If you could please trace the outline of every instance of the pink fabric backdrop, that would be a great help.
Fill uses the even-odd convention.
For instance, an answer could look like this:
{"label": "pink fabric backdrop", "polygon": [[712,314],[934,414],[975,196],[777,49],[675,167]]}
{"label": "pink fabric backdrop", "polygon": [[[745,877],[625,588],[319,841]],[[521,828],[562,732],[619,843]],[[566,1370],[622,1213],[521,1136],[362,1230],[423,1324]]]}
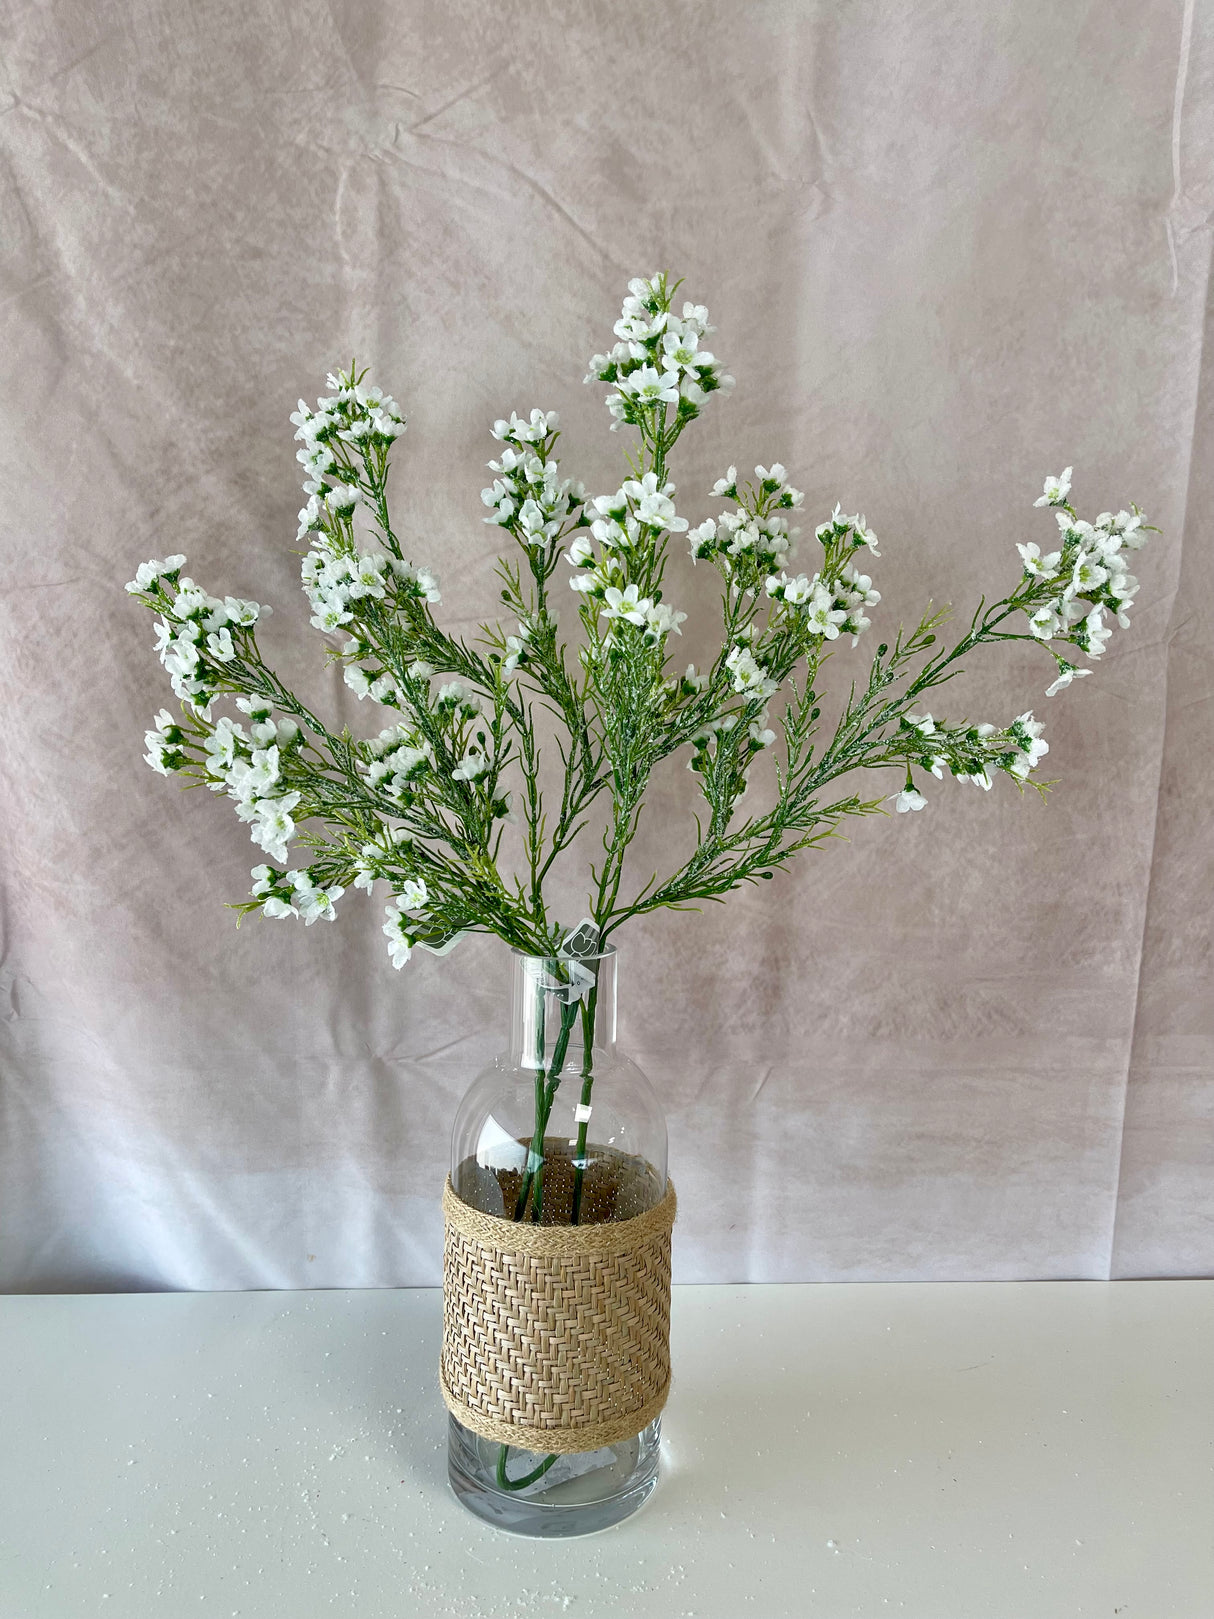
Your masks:
{"label": "pink fabric backdrop", "polygon": [[[411,416],[395,462],[401,525],[444,584],[443,620],[470,630],[494,606],[493,542],[478,499],[494,416],[536,404],[562,412],[566,465],[596,491],[617,487],[621,451],[583,362],[606,342],[628,276],[668,266],[710,310],[738,390],[688,434],[672,470],[689,516],[726,463],[784,460],[815,521],[840,499],[882,535],[878,632],[935,598],[964,606],[1015,577],[1015,542],[1051,531],[1030,505],[1044,474],[1074,462],[1081,510],[1141,502],[1166,532],[1140,559],[1137,616],[1094,677],[1047,703],[1041,657],[989,657],[947,701],[952,712],[1005,719],[1031,705],[1049,721],[1051,802],[940,783],[926,813],[856,824],[852,842],[802,857],[789,876],[699,917],[659,916],[622,938],[622,1036],[666,1094],[682,1209],[675,1253],[682,1280],[1059,1277],[1207,1273],[1214,1262],[1214,1006],[1210,992],[1214,374],[1203,350],[1214,182],[1214,15],[1182,0],[826,3],[312,3],[60,3],[6,9],[0,48],[3,545],[3,1018],[0,1037],[0,1288],[354,1287],[437,1280],[440,1190],[455,1099],[505,1033],[505,951],[488,940],[392,972],[373,907],[351,894],[333,927],[231,921],[258,854],[226,805],[157,778],[140,763],[142,731],[168,696],[146,617],[120,589],[142,558],[182,550],[203,582],[276,605],[264,642],[285,675],[363,733],[369,716],[322,667],[291,553],[299,491],[288,413],[336,361],[359,355]],[[690,827],[692,781],[676,766],[658,781],[634,868],[645,876]],[[679,580],[692,656],[710,592],[690,571]]]}

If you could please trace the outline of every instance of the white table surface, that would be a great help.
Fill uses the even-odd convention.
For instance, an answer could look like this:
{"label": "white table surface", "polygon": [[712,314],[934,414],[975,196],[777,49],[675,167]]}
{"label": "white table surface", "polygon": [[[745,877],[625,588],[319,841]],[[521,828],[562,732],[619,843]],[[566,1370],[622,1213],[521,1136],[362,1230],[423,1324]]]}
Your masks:
{"label": "white table surface", "polygon": [[446,1486],[445,1417],[435,1386],[441,1299],[433,1290],[0,1298],[0,1614],[5,1619],[175,1619],[196,1615],[281,1619],[526,1619],[557,1614],[592,1619],[768,1619],[900,1615],[904,1619],[1210,1619],[1214,1612],[1214,1282],[679,1287],[674,1310],[675,1385],[664,1423],[663,1477],[652,1500],[627,1524],[578,1542],[542,1543],[497,1533],[464,1513]]}

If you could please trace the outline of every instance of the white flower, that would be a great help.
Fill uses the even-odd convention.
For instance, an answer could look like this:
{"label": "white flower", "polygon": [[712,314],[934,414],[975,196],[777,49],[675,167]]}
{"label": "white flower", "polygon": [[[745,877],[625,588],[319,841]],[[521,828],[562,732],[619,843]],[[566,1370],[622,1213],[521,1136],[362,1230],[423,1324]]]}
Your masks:
{"label": "white flower", "polygon": [[396,896],[396,902],[401,911],[415,914],[421,911],[428,903],[428,892],[425,882],[420,879],[405,879]]}
{"label": "white flower", "polygon": [[1109,576],[1108,570],[1099,564],[1095,556],[1089,553],[1080,552],[1076,559],[1071,584],[1075,592],[1086,596],[1106,582]]}
{"label": "white flower", "polygon": [[858,572],[853,564],[847,563],[841,571],[841,579],[852,588],[846,593],[849,608],[878,605],[882,599],[880,592],[873,588],[871,577]]}
{"label": "white flower", "polygon": [[1129,548],[1135,550],[1140,548],[1146,543],[1148,536],[1145,527],[1145,515],[1140,512],[1129,513],[1123,510],[1114,516],[1104,513],[1097,519],[1097,527],[1107,527],[1111,533],[1119,536],[1122,543]]}
{"label": "white flower", "polygon": [[928,712],[921,716],[909,713],[905,716],[909,725],[918,730],[925,736],[929,736],[935,734],[936,729],[932,715]]}
{"label": "white flower", "polygon": [[698,353],[699,334],[693,329],[686,328],[680,333],[667,330],[663,337],[663,362],[666,366],[690,370],[698,366],[712,365],[715,357],[708,352]]}
{"label": "white flower", "polygon": [[[672,532],[680,532],[688,529],[688,520],[677,515],[675,507],[667,492],[672,491],[674,486],[668,484],[662,491],[646,491],[638,501],[637,516],[642,524],[654,530],[666,529]],[[647,479],[654,475],[646,474]]]}
{"label": "white flower", "polygon": [[777,687],[749,650],[742,646],[734,646],[724,661],[732,677],[732,686],[735,693],[759,697],[764,700],[774,694]]}
{"label": "white flower", "polygon": [[206,636],[206,651],[217,661],[227,662],[234,658],[236,654],[231,635],[229,630],[225,628]]}
{"label": "white flower", "polygon": [[1017,717],[1009,729],[1019,745],[1020,751],[1008,767],[1010,773],[1022,781],[1049,750],[1049,744],[1039,737],[1044,727],[1042,723],[1035,721],[1031,710]]}
{"label": "white flower", "polygon": [[617,384],[620,393],[632,398],[641,406],[653,406],[663,403],[677,403],[679,398],[678,383],[678,372],[666,370],[660,373],[650,364],[639,368],[626,378],[621,378]]}
{"label": "white flower", "polygon": [[1116,600],[1117,604],[1115,610],[1118,623],[1124,628],[1128,627],[1130,622],[1128,610],[1139,588],[1139,581],[1133,576],[1127,573],[1110,579],[1107,590]]}
{"label": "white flower", "polygon": [[368,553],[359,558],[349,592],[351,599],[367,597],[375,599],[383,599],[386,593],[383,578],[388,566],[388,558],[382,554]]}
{"label": "white flower", "polygon": [[1039,640],[1048,640],[1059,633],[1064,627],[1057,608],[1057,604],[1050,603],[1043,606],[1035,611],[1029,618],[1030,633]]}
{"label": "white flower", "polygon": [[646,617],[646,623],[649,633],[656,637],[660,638],[672,632],[681,634],[680,624],[686,620],[687,614],[674,609],[666,603],[658,603],[650,608]]}
{"label": "white flower", "polygon": [[458,679],[441,685],[433,700],[435,711],[455,713],[465,718],[471,718],[480,712],[481,702],[479,695],[473,692]]}
{"label": "white flower", "polygon": [[571,542],[566,552],[566,561],[575,566],[585,566],[593,562],[594,554],[592,546],[585,534],[579,533]]}
{"label": "white flower", "polygon": [[766,727],[758,720],[752,720],[749,727],[749,735],[752,741],[758,748],[765,749],[771,746],[776,741],[776,733],[771,729]]}
{"label": "white flower", "polygon": [[253,750],[250,762],[238,761],[230,779],[234,796],[247,803],[256,798],[264,798],[279,779],[280,769],[279,749],[276,745],[266,749]]}
{"label": "white flower", "polygon": [[326,503],[337,513],[347,513],[352,511],[362,498],[361,490],[355,486],[342,483],[337,483],[328,490],[325,496]]}
{"label": "white flower", "polygon": [[[313,884],[306,872],[293,873],[293,881],[298,893],[298,914],[308,927],[318,919],[335,920],[335,914],[334,903],[344,892],[343,888],[336,886],[325,889]],[[302,884],[300,878],[305,880]]]}
{"label": "white flower", "polygon": [[257,819],[252,828],[251,837],[274,861],[285,862],[287,858],[287,844],[295,829],[295,823],[290,813],[298,804],[300,795],[297,791],[279,798],[259,801],[256,805]]}
{"label": "white flower", "polygon": [[731,465],[724,477],[717,480],[711,492],[716,497],[736,499],[737,495],[736,483],[737,479],[737,467]]}
{"label": "white flower", "polygon": [[809,601],[818,583],[818,575],[812,580],[804,574],[791,578],[785,572],[778,575],[770,575],[766,578],[764,587],[768,595],[779,599],[790,605],[802,605]]}
{"label": "white flower", "polygon": [[406,929],[404,915],[395,905],[390,905],[385,908],[386,921],[382,930],[389,941],[389,954],[394,969],[400,970],[410,958],[415,941]]}
{"label": "white flower", "polygon": [[239,626],[250,626],[256,623],[261,616],[270,614],[270,609],[261,605],[254,601],[240,599],[229,596],[224,600],[224,608],[228,621]]}
{"label": "white flower", "polygon": [[484,750],[475,744],[469,744],[459,763],[452,771],[452,780],[471,782],[487,770],[490,764]]}
{"label": "white flower", "polygon": [[848,617],[844,611],[833,608],[833,599],[829,591],[823,586],[819,584],[815,589],[806,614],[805,623],[809,633],[831,640],[836,639],[840,633],[839,627]]}
{"label": "white flower", "polygon": [[167,776],[185,759],[179,749],[183,739],[183,733],[168,711],[162,708],[155,717],[155,729],[145,732],[145,745],[148,751],[144,756],[147,763],[157,772]]}
{"label": "white flower", "polygon": [[251,891],[252,897],[263,898],[274,886],[282,874],[264,863],[253,868],[251,873],[254,883]]}
{"label": "white flower", "polygon": [[921,811],[926,805],[928,801],[913,787],[907,786],[896,797],[895,804],[896,812],[901,813]]}
{"label": "white flower", "polygon": [[1077,642],[1087,653],[1089,657],[1095,658],[1102,655],[1107,641],[1112,633],[1111,629],[1103,626],[1103,609],[1097,606],[1086,617],[1083,628],[1078,632],[1075,638]]}
{"label": "white flower", "polygon": [[842,512],[841,504],[836,503],[830,522],[820,525],[816,531],[817,537],[825,543],[833,534],[842,535],[850,531],[852,535],[851,543],[853,547],[868,546],[874,557],[879,557],[880,553],[877,548],[877,535],[867,527],[866,518],[862,515],[845,516]]}
{"label": "white flower", "polygon": [[717,536],[717,523],[710,517],[690,531],[688,535],[690,550],[693,561],[711,556],[714,549]]}
{"label": "white flower", "polygon": [[1060,666],[1060,673],[1053,683],[1047,688],[1045,695],[1050,697],[1070,685],[1075,678],[1081,678],[1092,674],[1091,669],[1081,669],[1064,662]]}
{"label": "white flower", "polygon": [[1036,543],[1016,544],[1023,560],[1023,571],[1026,576],[1037,577],[1047,580],[1056,577],[1061,556],[1061,552],[1053,552],[1044,557]]}
{"label": "white flower", "polygon": [[708,395],[694,374],[684,373],[680,383],[680,396],[696,407],[703,405],[707,401]]}
{"label": "white flower", "polygon": [[236,760],[241,745],[246,743],[247,739],[241,727],[226,716],[220,718],[213,731],[204,743],[208,766],[217,774],[222,774],[230,769]]}
{"label": "white flower", "polygon": [[190,579],[182,577],[177,595],[170,610],[175,618],[182,621],[212,612],[223,605]]}
{"label": "white flower", "polygon": [[163,576],[177,572],[187,561],[185,555],[173,555],[163,561],[149,560],[138,567],[134,579],[125,585],[125,591],[133,594],[147,591]]}
{"label": "white flower", "polygon": [[200,661],[198,649],[192,640],[184,636],[177,636],[166,648],[161,655],[162,664],[170,676],[186,681],[193,679]]}
{"label": "white flower", "polygon": [[350,622],[353,616],[346,608],[344,600],[340,596],[317,610],[310,619],[311,625],[324,633],[334,633],[344,624]]}
{"label": "white flower", "polygon": [[637,625],[644,625],[654,605],[649,598],[639,598],[639,587],[634,583],[621,590],[615,586],[608,587],[604,593],[605,606],[601,610],[601,616],[611,620],[621,620]]}
{"label": "white flower", "polygon": [[386,706],[399,706],[399,689],[393,676],[386,671],[372,681],[368,689],[371,697],[376,701]]}
{"label": "white flower", "polygon": [[1033,503],[1037,507],[1049,506],[1054,507],[1065,504],[1071,486],[1072,467],[1067,467],[1059,477],[1047,476],[1043,487],[1044,493]]}

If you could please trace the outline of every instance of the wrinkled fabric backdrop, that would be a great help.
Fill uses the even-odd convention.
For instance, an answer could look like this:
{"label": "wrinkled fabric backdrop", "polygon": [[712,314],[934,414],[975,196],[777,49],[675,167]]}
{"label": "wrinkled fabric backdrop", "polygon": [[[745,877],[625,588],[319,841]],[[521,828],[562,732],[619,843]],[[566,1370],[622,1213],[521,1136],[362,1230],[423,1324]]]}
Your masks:
{"label": "wrinkled fabric backdrop", "polygon": [[[855,823],[850,840],[801,857],[787,876],[700,915],[654,916],[621,937],[621,1037],[664,1093],[682,1207],[675,1252],[683,1281],[1093,1277],[1204,1273],[1214,1265],[1214,1004],[1209,997],[1213,364],[1203,355],[1214,182],[1214,11],[1204,0],[815,3],[312,3],[59,2],[4,8],[0,129],[3,280],[3,1088],[0,1103],[0,1286],[11,1289],[242,1289],[435,1283],[440,1274],[440,1193],[456,1099],[507,1033],[506,949],[482,938],[394,973],[381,938],[382,902],[351,892],[332,926],[232,919],[259,854],[225,801],[183,792],[142,765],[142,733],[170,693],[152,649],[153,622],[121,589],[141,559],[183,550],[203,584],[274,604],[265,652],[335,720],[370,735],[382,724],[324,668],[293,554],[299,478],[288,412],[353,354],[403,403],[411,425],[395,456],[395,510],[415,556],[441,576],[440,622],[470,634],[495,605],[494,542],[479,499],[495,416],[538,404],[562,413],[564,466],[597,493],[618,486],[623,454],[584,361],[608,343],[628,277],[666,267],[712,312],[715,350],[739,381],[683,439],[671,470],[693,523],[715,509],[706,491],[726,465],[783,460],[806,494],[806,531],[840,500],[881,535],[875,640],[931,599],[967,610],[1017,577],[1016,540],[1049,540],[1054,520],[1031,506],[1044,476],[1072,463],[1082,513],[1138,501],[1165,533],[1140,555],[1137,613],[1091,678],[1048,701],[1049,659],[1019,645],[990,653],[932,707],[1001,723],[1031,706],[1047,720],[1052,798],[931,782],[927,812]],[[677,761],[655,782],[633,876],[671,862],[689,834],[695,783]],[[679,562],[670,593],[691,614],[678,657],[701,656],[711,632],[712,580]],[[836,693],[872,646],[836,659]],[[568,920],[582,914],[576,867],[568,869]]]}

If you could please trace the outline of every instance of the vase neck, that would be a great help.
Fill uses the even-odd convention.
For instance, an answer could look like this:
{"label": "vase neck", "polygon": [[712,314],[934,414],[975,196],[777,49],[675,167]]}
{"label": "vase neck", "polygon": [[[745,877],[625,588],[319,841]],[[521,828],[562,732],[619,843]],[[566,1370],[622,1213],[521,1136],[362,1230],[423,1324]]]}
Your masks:
{"label": "vase neck", "polygon": [[511,1057],[523,1067],[546,1068],[560,1054],[563,1066],[580,1066],[588,1030],[592,1046],[608,1051],[614,1046],[616,1034],[616,954],[613,947],[602,954],[577,960],[513,953],[512,1022]]}

